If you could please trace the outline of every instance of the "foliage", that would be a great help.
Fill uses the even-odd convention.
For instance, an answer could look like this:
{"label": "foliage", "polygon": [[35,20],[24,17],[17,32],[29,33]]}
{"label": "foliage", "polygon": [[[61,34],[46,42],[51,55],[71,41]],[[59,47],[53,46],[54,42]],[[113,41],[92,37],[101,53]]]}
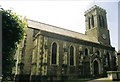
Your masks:
{"label": "foliage", "polygon": [[15,52],[17,48],[17,44],[21,42],[21,41],[24,37],[25,33],[24,28],[27,27],[27,23],[26,22],[22,17],[23,16],[19,16],[15,14],[17,13],[14,13],[10,10],[5,10],[2,8],[1,7],[0,12],[2,15],[2,69],[3,79],[5,79],[9,77],[10,76],[11,76],[13,66],[15,65],[15,61],[14,58]]}

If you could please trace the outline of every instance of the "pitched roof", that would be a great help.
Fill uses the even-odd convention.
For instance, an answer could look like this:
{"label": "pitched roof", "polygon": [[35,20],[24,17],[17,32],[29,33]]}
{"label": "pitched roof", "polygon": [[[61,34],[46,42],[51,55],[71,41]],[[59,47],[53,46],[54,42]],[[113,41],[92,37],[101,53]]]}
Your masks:
{"label": "pitched roof", "polygon": [[53,33],[62,35],[67,36],[74,38],[76,38],[82,40],[88,41],[92,42],[99,43],[95,37],[91,37],[81,33],[76,32],[62,28],[54,26],[47,24],[39,22],[33,20],[27,19],[28,27],[33,27],[31,28],[39,29],[44,31],[51,32]]}

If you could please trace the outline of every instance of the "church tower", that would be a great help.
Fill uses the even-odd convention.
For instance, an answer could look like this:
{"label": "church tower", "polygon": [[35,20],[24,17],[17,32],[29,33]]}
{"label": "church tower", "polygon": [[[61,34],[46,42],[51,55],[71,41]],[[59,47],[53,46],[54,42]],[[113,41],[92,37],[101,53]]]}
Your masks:
{"label": "church tower", "polygon": [[95,5],[94,6],[85,12],[85,18],[86,30],[85,34],[90,37],[95,37],[98,41],[99,43],[105,45],[110,46],[110,38],[109,31],[107,25],[106,10],[103,9]]}

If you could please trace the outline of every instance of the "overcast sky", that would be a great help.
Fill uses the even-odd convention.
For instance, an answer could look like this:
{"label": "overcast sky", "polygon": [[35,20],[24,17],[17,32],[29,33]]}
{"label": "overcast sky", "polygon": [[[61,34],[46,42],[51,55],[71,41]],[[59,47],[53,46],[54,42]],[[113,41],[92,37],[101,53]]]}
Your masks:
{"label": "overcast sky", "polygon": [[55,1],[56,0],[46,1],[39,1],[35,0],[37,1],[0,1],[0,5],[5,9],[10,9],[14,11],[15,12],[20,15],[25,16],[29,19],[35,20],[41,22],[49,24],[63,28],[78,32],[83,33],[85,33],[85,21],[84,12],[90,8],[95,4],[105,9],[107,12],[108,29],[110,30],[111,44],[114,48],[115,47],[117,51],[118,49],[118,0],[100,0],[93,0],[82,1],[74,0],[76,1],[70,0],[64,0],[66,1],[61,0]]}

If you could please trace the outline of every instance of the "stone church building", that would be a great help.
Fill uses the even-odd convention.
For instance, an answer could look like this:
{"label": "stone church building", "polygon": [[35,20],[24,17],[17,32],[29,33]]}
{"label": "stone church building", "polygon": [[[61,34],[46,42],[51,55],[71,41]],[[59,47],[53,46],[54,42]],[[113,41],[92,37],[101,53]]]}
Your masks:
{"label": "stone church building", "polygon": [[21,80],[21,78],[25,80],[33,81],[38,80],[45,79],[49,80],[54,79],[52,80],[70,79],[76,77],[91,77],[104,76],[106,75],[106,71],[112,70],[116,70],[115,48],[111,46],[110,39],[109,31],[107,23],[106,10],[103,9],[98,6],[94,5],[93,7],[86,11],[85,12],[85,19],[86,29],[85,34],[80,33],[65,29],[47,24],[27,19],[28,26],[29,27],[25,29],[26,31],[26,37],[19,46],[15,56],[16,60],[16,67],[13,68],[13,72],[15,75],[16,80]]}

